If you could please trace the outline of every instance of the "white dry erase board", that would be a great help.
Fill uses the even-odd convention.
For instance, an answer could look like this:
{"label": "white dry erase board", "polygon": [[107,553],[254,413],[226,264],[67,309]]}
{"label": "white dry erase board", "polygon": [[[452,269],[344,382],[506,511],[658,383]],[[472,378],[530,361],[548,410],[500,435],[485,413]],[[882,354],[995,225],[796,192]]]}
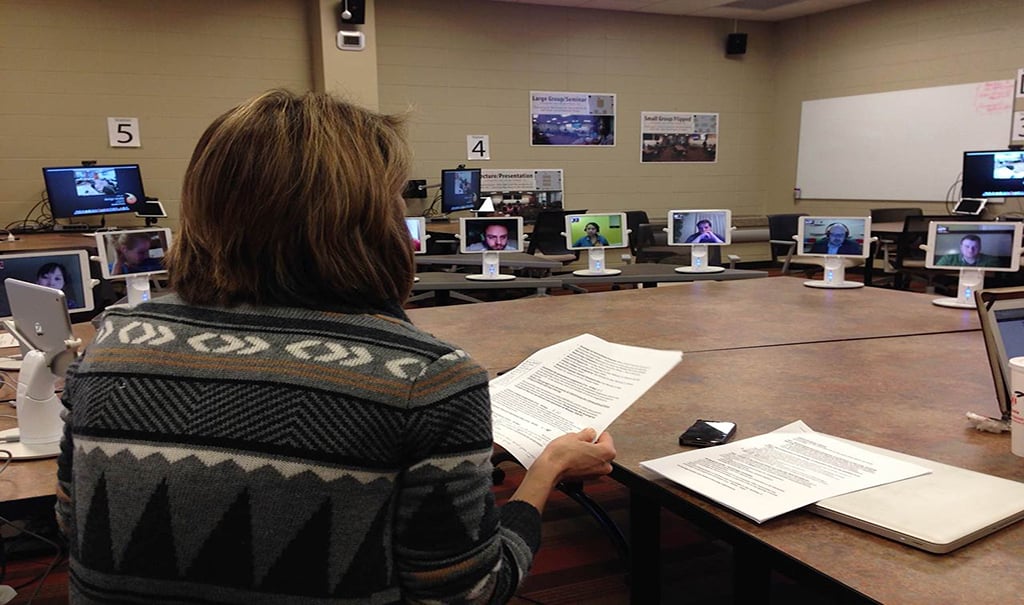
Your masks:
{"label": "white dry erase board", "polygon": [[802,106],[796,187],[804,199],[947,201],[947,193],[962,171],[962,153],[968,150],[1005,148],[1009,141],[1014,80],[1003,80],[805,101]]}

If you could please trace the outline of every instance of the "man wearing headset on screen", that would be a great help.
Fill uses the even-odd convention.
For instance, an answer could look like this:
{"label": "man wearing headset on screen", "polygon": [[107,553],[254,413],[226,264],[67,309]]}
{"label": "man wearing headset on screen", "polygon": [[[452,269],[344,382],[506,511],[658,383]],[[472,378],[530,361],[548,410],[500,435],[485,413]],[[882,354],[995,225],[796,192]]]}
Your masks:
{"label": "man wearing headset on screen", "polygon": [[824,238],[820,239],[813,244],[810,251],[812,253],[822,253],[832,255],[858,255],[862,253],[862,246],[855,241],[849,238],[850,232],[848,227],[842,223],[837,222],[829,225],[826,229]]}
{"label": "man wearing headset on screen", "polygon": [[973,267],[996,267],[1003,266],[998,257],[981,253],[981,238],[975,234],[967,234],[960,239],[960,253],[945,254],[934,261],[936,266]]}

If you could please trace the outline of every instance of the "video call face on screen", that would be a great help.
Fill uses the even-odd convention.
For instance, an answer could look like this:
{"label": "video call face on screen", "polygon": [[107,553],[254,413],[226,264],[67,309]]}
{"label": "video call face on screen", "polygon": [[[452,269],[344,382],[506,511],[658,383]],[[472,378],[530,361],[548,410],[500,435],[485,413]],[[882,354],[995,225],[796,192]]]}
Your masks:
{"label": "video call face on screen", "polygon": [[164,261],[171,241],[169,229],[159,228],[127,231],[104,232],[96,234],[102,272],[105,279],[114,279],[125,278],[131,275],[161,273],[167,271]]}
{"label": "video call face on screen", "polygon": [[869,252],[870,232],[870,219],[866,217],[800,217],[798,227],[799,254],[811,256],[840,256],[866,258]]}
{"label": "video call face on screen", "polygon": [[625,213],[593,213],[591,214],[572,214],[566,216],[566,238],[567,248],[573,250],[595,248],[618,248],[628,246]]}
{"label": "video call face on screen", "polygon": [[476,218],[460,218],[460,250],[465,253],[486,252],[490,251],[499,252],[512,252],[524,250],[523,221],[521,217],[486,218],[478,217]]}
{"label": "video call face on screen", "polygon": [[724,209],[714,209],[712,210],[673,210],[668,212],[668,221],[669,245],[727,245],[731,243],[731,211]]}
{"label": "video call face on screen", "polygon": [[[88,253],[83,250],[11,254],[0,256],[0,285],[8,278],[61,290],[64,294],[66,303],[71,313],[91,311],[94,307],[92,287],[90,282]],[[0,317],[9,317],[11,313],[5,289],[0,288]]]}
{"label": "video call face on screen", "polygon": [[1022,224],[1017,222],[1000,222],[990,221],[968,222],[947,222],[935,221],[930,224],[926,247],[927,251],[925,262],[927,268],[980,269],[987,271],[1017,271],[1020,264]]}

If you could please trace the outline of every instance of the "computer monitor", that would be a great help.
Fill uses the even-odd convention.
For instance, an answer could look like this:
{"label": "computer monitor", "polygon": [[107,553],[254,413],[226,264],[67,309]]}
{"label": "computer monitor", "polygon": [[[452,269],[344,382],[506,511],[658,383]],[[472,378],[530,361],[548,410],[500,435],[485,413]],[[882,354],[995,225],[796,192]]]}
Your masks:
{"label": "computer monitor", "polygon": [[957,297],[937,299],[933,301],[937,305],[950,307],[975,308],[974,292],[983,285],[985,271],[1017,272],[1020,265],[1022,228],[1024,224],[1017,222],[983,221],[958,221],[952,222],[931,221],[925,246],[925,267],[932,269],[960,269]]}
{"label": "computer monitor", "polygon": [[56,219],[71,219],[137,211],[136,203],[146,201],[139,165],[133,163],[121,165],[57,167],[44,167],[42,171],[52,217]]}
{"label": "computer monitor", "polygon": [[992,150],[990,151],[968,151],[963,154],[962,198],[987,198],[1024,197],[1024,150]]}
{"label": "computer monitor", "polygon": [[413,250],[414,254],[425,254],[427,245],[426,241],[429,237],[426,231],[426,219],[423,217],[405,217],[405,223],[410,235]]}
{"label": "computer monitor", "polygon": [[565,218],[565,229],[566,247],[570,250],[587,250],[588,268],[574,271],[574,275],[585,276],[613,275],[621,273],[621,270],[607,268],[605,261],[605,248],[628,248],[629,239],[625,212],[610,213],[567,214]]}
{"label": "computer monitor", "polygon": [[446,169],[441,171],[441,199],[442,213],[447,214],[458,211],[474,209],[480,201],[481,191],[481,169],[474,169],[461,168],[457,169]]}
{"label": "computer monitor", "polygon": [[[62,291],[69,311],[72,315],[88,313],[94,310],[93,285],[90,275],[89,256],[87,250],[65,250],[8,254],[0,256],[0,283],[10,278],[29,283],[50,287]],[[0,318],[8,318],[12,316],[11,308],[5,289],[0,289]]]}
{"label": "computer monitor", "polygon": [[171,242],[170,230],[166,228],[142,229],[95,233],[96,243],[103,278],[110,280],[126,280],[129,305],[149,300],[150,287],[149,281],[152,276],[166,275],[167,271],[164,261]]}
{"label": "computer monitor", "polygon": [[472,218],[460,218],[459,238],[460,242],[460,251],[464,253],[482,253],[482,273],[467,275],[467,279],[478,280],[502,280],[515,279],[513,275],[501,274],[499,268],[499,260],[501,253],[512,252],[520,252],[524,250],[524,225],[522,217],[476,217]]}
{"label": "computer monitor", "polygon": [[865,285],[861,282],[845,280],[845,271],[848,264],[854,264],[852,259],[866,259],[870,252],[871,235],[870,217],[830,216],[800,216],[798,222],[797,245],[797,254],[812,257],[821,257],[824,270],[823,280],[810,280],[804,282],[805,286],[823,288],[859,288]]}
{"label": "computer monitor", "polygon": [[669,210],[667,220],[668,246],[691,246],[691,266],[676,267],[676,271],[685,273],[716,272],[724,271],[724,267],[707,265],[708,246],[722,246],[731,244],[731,209],[699,209],[697,210]]}

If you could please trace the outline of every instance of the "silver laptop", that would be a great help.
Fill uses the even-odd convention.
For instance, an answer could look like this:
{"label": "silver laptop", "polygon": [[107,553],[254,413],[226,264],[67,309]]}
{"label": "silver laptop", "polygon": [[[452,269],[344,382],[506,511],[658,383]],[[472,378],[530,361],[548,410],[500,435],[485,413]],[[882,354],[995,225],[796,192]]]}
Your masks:
{"label": "silver laptop", "polygon": [[932,473],[823,500],[808,507],[811,512],[926,551],[939,554],[948,553],[1024,518],[1024,483],[1017,482],[940,463],[856,442],[858,446],[929,468]]}

